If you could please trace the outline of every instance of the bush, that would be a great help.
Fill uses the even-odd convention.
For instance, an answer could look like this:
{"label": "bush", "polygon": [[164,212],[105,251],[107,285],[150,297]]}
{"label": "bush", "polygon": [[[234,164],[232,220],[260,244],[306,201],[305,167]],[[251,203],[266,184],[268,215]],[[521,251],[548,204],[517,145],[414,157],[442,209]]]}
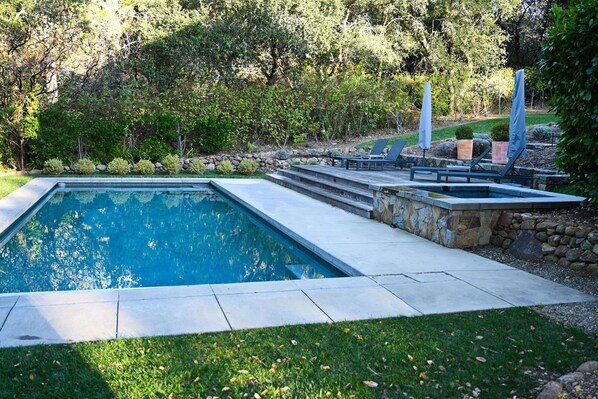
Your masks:
{"label": "bush", "polygon": [[536,126],[531,129],[530,128],[529,135],[534,139],[540,141],[549,141],[552,139],[554,131],[550,127],[543,125],[539,125],[541,126]]}
{"label": "bush", "polygon": [[143,175],[150,175],[154,174],[155,170],[155,166],[151,161],[145,159],[139,160],[135,166],[135,171]]}
{"label": "bush", "polygon": [[199,175],[201,175],[205,173],[206,167],[203,162],[199,159],[196,159],[192,161],[190,168],[191,173]]}
{"label": "bush", "polygon": [[199,148],[202,152],[211,154],[217,152],[223,148],[231,146],[234,142],[232,133],[236,128],[234,124],[230,121],[225,119],[222,120],[212,116],[210,116],[205,118],[198,120],[194,128],[196,135],[196,142]]}
{"label": "bush", "polygon": [[229,175],[233,173],[234,171],[234,167],[230,160],[224,160],[218,165],[217,170],[220,174],[225,175]]}
{"label": "bush", "polygon": [[290,158],[292,154],[293,153],[289,150],[283,148],[277,151],[274,156],[277,159],[282,160],[286,160]]}
{"label": "bush", "polygon": [[94,163],[90,160],[86,158],[83,158],[78,161],[74,164],[74,168],[75,172],[79,174],[88,175],[93,173],[96,171],[96,167]]}
{"label": "bush", "polygon": [[165,170],[168,174],[174,175],[179,173],[181,169],[181,165],[179,157],[176,155],[168,155],[162,160],[162,164]]}
{"label": "bush", "polygon": [[107,169],[110,174],[123,175],[130,173],[130,167],[129,163],[125,160],[121,158],[115,158],[107,165]]}
{"label": "bush", "polygon": [[242,159],[238,167],[239,174],[240,173],[244,175],[251,175],[255,174],[258,168],[257,164],[255,161],[247,159]]}
{"label": "bush", "polygon": [[455,131],[455,136],[457,140],[469,140],[473,139],[473,130],[470,126],[462,125],[463,126],[458,126]]}
{"label": "bush", "polygon": [[[589,198],[592,203],[598,203],[598,166],[596,152],[598,145],[598,108],[596,98],[596,87],[598,87],[598,70],[596,64],[598,25],[595,18],[598,13],[598,3],[594,0],[577,0],[568,3],[566,8],[554,7],[553,12],[554,26],[549,30],[541,62],[541,67],[554,94],[550,102],[560,120],[559,124],[564,134],[559,138],[557,165],[571,175],[572,182],[581,194]],[[575,60],[572,62],[565,62],[565,60]]]}
{"label": "bush", "polygon": [[44,164],[44,169],[45,173],[52,175],[57,175],[63,172],[64,171],[64,167],[62,161],[58,159],[54,158],[54,159],[47,160]]}
{"label": "bush", "polygon": [[495,124],[491,127],[490,131],[490,135],[493,141],[501,142],[505,142],[509,141],[509,123],[507,122],[503,122]]}

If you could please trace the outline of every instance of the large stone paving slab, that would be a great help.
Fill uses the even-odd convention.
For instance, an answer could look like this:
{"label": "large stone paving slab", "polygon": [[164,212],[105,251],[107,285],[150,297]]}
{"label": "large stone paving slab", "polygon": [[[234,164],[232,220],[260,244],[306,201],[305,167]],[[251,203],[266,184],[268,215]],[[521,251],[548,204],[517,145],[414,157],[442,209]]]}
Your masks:
{"label": "large stone paving slab", "polygon": [[218,300],[232,328],[236,329],[270,327],[298,324],[319,323],[331,321],[302,291],[290,291],[288,292],[276,292],[245,294],[219,295]]}
{"label": "large stone paving slab", "polygon": [[125,301],[121,301],[119,305],[118,336],[124,338],[150,336],[173,335],[205,332],[228,331],[230,327],[214,296],[199,296],[197,297],[171,298]]}
{"label": "large stone paving slab", "polygon": [[102,302],[100,303],[89,303],[43,306],[26,306],[13,308],[0,333],[0,346],[16,346],[46,343],[62,343],[108,339],[116,338],[117,302]]}
{"label": "large stone paving slab", "polygon": [[512,307],[511,304],[464,282],[458,280],[444,281],[424,283],[408,284],[393,284],[384,286],[411,306],[424,314],[451,313],[456,312],[481,310]]}

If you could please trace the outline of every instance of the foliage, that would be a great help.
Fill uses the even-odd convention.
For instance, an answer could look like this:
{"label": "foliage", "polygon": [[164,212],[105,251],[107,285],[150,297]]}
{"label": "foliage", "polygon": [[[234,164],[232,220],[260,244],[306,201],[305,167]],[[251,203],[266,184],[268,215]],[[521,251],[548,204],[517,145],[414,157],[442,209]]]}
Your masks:
{"label": "foliage", "polygon": [[201,152],[206,153],[214,153],[222,149],[230,146],[234,143],[232,133],[235,128],[231,121],[225,119],[221,120],[213,116],[209,116],[198,120],[194,127],[196,144]]}
{"label": "foliage", "polygon": [[135,165],[135,171],[140,174],[145,175],[151,175],[155,173],[155,165],[150,161],[146,159],[140,159]]}
{"label": "foliage", "polygon": [[76,173],[81,174],[87,175],[92,174],[96,171],[96,167],[94,163],[90,160],[86,158],[85,158],[78,160],[74,165],[74,169]]}
{"label": "foliage", "polygon": [[258,166],[256,162],[252,160],[248,159],[242,159],[239,164],[237,170],[238,168],[239,173],[250,176],[255,174],[258,168]]}
{"label": "foliage", "polygon": [[541,126],[535,126],[529,130],[529,135],[533,138],[539,141],[550,141],[553,137],[554,133],[553,129],[549,127],[544,125],[539,125]]}
{"label": "foliage", "polygon": [[227,160],[222,160],[224,161],[221,161],[217,168],[217,170],[220,174],[225,175],[229,175],[233,173],[234,173],[235,169],[231,161]]}
{"label": "foliage", "polygon": [[167,156],[163,158],[161,162],[166,172],[167,173],[171,175],[175,175],[179,173],[181,169],[181,163],[180,158],[176,155],[167,155]]}
{"label": "foliage", "polygon": [[130,173],[131,168],[129,162],[121,158],[115,158],[110,162],[108,163],[107,168],[107,169],[110,174],[123,175]]}
{"label": "foliage", "polygon": [[493,141],[502,142],[509,142],[509,123],[505,122],[501,122],[494,125],[490,128],[490,136]]}
{"label": "foliage", "polygon": [[[32,399],[55,397],[141,398],[186,397],[223,397],[276,398],[323,398],[327,397],[371,399],[385,397],[444,398],[485,397],[489,398],[536,397],[537,380],[525,371],[539,368],[564,373],[577,367],[583,362],[598,356],[595,337],[553,321],[526,308],[512,308],[503,310],[306,325],[165,337],[109,340],[65,345],[42,345],[0,349],[0,390],[7,397],[26,397]],[[363,381],[375,381],[379,387],[370,389]]]}
{"label": "foliage", "polygon": [[[548,40],[543,49],[542,69],[554,94],[551,100],[552,107],[561,120],[560,124],[563,134],[559,139],[557,165],[571,175],[572,181],[583,195],[589,197],[591,202],[598,203],[598,123],[598,98],[595,91],[598,86],[598,9],[597,0],[574,0],[565,8],[555,7],[552,14],[555,25],[549,32]],[[572,62],[564,62],[564,60],[575,60]]]}
{"label": "foliage", "polygon": [[47,160],[44,164],[44,172],[51,175],[57,175],[63,172],[64,171],[64,167],[62,161],[58,159],[54,158],[54,159]]}
{"label": "foliage", "polygon": [[457,140],[469,140],[473,139],[473,130],[470,126],[466,125],[461,125],[456,128],[455,132],[455,136]]}
{"label": "foliage", "polygon": [[206,170],[206,167],[204,163],[199,159],[194,159],[191,164],[190,168],[191,173],[195,174],[200,175],[204,174]]}
{"label": "foliage", "polygon": [[292,151],[284,148],[280,148],[282,149],[277,150],[275,154],[274,155],[275,158],[281,160],[285,160],[289,159],[292,155]]}

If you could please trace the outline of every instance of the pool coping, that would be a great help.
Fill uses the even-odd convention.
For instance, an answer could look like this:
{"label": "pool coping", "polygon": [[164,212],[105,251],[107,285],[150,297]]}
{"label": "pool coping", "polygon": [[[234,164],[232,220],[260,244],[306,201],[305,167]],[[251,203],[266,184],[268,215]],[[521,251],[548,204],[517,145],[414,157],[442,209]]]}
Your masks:
{"label": "pool coping", "polygon": [[[351,214],[261,179],[149,178],[37,178],[0,200],[0,225],[4,229],[17,219],[33,204],[59,183],[96,184],[210,184],[332,264],[358,275],[354,277],[227,284],[13,294],[0,294],[0,347],[162,335],[171,335],[297,324],[405,316],[596,300],[596,298],[498,263],[461,251],[442,247],[413,235]],[[521,285],[506,291],[511,281],[522,280],[535,290],[526,294],[527,288]],[[402,258],[397,262],[393,253],[398,247]],[[353,230],[363,233],[363,237],[354,237]],[[442,259],[442,263],[435,264],[434,259]]]}

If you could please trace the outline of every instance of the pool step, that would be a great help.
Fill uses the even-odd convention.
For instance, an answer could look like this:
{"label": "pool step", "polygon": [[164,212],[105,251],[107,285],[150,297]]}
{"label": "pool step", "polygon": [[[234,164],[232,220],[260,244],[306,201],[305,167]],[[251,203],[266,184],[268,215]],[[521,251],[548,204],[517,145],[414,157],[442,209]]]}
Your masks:
{"label": "pool step", "polygon": [[354,170],[346,170],[342,168],[337,168],[330,170],[324,170],[320,168],[315,168],[311,166],[299,165],[293,165],[290,170],[305,175],[316,177],[321,180],[326,180],[347,187],[352,187],[366,191],[372,191],[368,188],[371,181],[363,181],[356,175]]}
{"label": "pool step", "polygon": [[337,183],[335,188],[331,184],[321,180],[316,184],[313,177],[308,175],[298,176],[298,173],[283,175],[280,170],[279,173],[266,175],[266,179],[270,181],[291,189],[347,211],[369,219],[373,218],[373,193],[371,203],[367,203],[353,199],[357,195],[364,197],[365,193],[348,186],[343,190]]}

